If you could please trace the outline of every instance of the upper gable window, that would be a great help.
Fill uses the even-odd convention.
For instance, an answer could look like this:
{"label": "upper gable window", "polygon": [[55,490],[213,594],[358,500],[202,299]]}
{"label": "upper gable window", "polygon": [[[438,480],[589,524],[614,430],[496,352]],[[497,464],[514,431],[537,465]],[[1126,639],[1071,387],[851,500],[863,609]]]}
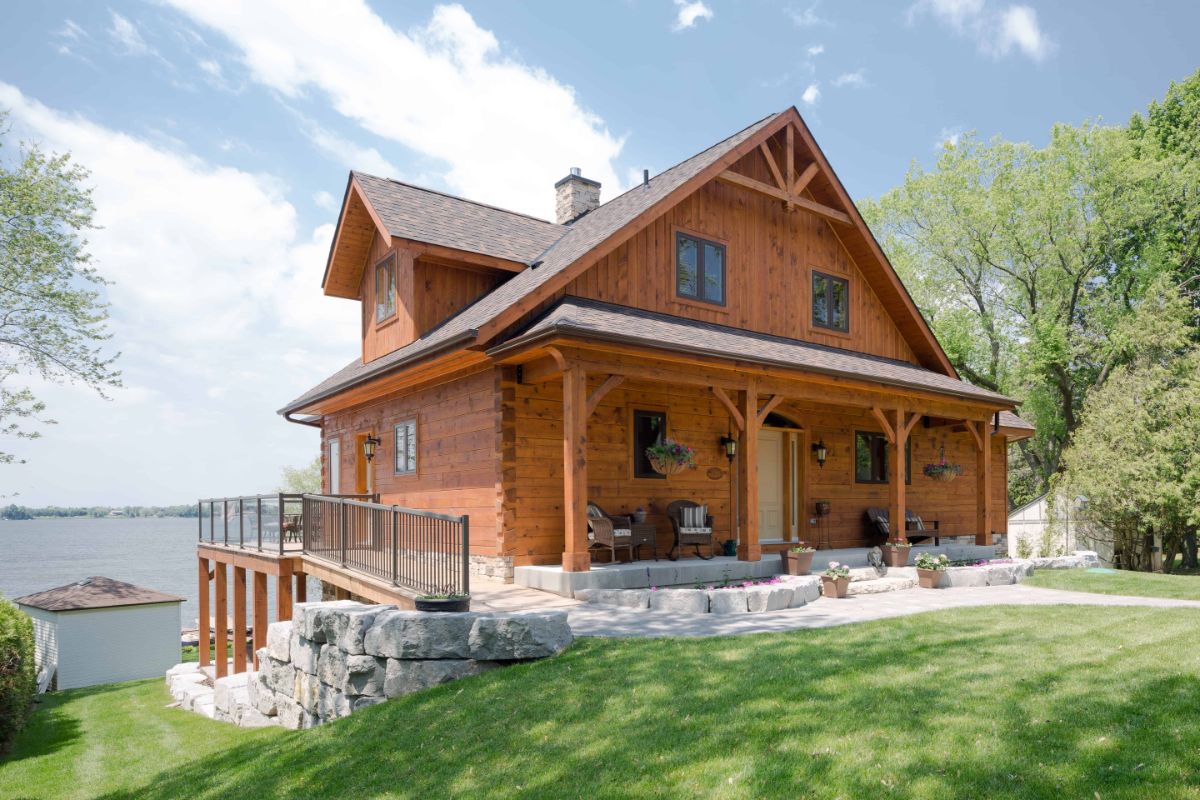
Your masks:
{"label": "upper gable window", "polygon": [[677,250],[676,279],[678,296],[720,305],[725,304],[725,246],[720,244],[682,233],[676,233]]}
{"label": "upper gable window", "polygon": [[849,327],[849,299],[848,280],[815,271],[812,274],[812,326],[843,332],[847,332]]}
{"label": "upper gable window", "polygon": [[396,314],[394,256],[389,256],[375,266],[375,316],[376,322],[384,321]]}

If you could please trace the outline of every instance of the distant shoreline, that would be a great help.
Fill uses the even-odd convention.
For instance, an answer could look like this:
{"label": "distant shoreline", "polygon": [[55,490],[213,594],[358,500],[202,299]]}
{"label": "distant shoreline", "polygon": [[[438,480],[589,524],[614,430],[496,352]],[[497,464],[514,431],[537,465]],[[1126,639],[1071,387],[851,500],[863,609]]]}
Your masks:
{"label": "distant shoreline", "polygon": [[20,521],[36,519],[95,519],[116,518],[120,519],[141,518],[196,518],[198,508],[194,505],[150,506],[111,506],[65,507],[52,506],[40,507],[30,507],[11,504],[5,507],[0,507],[0,521],[16,520]]}

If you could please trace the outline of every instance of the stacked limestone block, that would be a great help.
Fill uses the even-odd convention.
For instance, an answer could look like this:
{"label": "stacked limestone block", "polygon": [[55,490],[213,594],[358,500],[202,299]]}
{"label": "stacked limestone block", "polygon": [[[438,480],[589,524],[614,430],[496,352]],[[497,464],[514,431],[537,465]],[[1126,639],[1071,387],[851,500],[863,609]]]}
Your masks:
{"label": "stacked limestone block", "polygon": [[[507,614],[431,613],[398,610],[393,606],[340,601],[295,605],[294,621],[273,623],[268,629],[267,646],[258,652],[260,671],[251,674],[246,685],[246,699],[256,714],[290,729],[310,728],[391,698],[479,673],[508,663],[552,656],[567,647],[573,639],[564,611],[524,612]],[[258,722],[256,715],[244,714],[247,720]]]}

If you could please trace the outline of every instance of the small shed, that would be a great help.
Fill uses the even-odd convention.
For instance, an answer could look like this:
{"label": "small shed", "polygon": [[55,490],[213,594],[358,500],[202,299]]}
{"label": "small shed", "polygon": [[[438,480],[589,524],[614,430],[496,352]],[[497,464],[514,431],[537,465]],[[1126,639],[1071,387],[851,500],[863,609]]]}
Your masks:
{"label": "small shed", "polygon": [[33,620],[39,674],[55,679],[57,688],[64,689],[160,676],[180,660],[180,605],[184,598],[96,575],[73,583],[17,598],[14,603]]}

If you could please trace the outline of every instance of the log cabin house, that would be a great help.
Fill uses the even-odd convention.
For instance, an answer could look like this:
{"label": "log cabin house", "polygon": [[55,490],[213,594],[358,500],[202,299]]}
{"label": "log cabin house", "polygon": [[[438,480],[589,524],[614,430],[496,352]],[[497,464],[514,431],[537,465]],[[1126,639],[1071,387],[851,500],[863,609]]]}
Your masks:
{"label": "log cabin house", "polygon": [[[325,494],[378,496],[379,503],[467,517],[470,573],[511,580],[515,566],[544,564],[582,572],[591,566],[585,504],[591,501],[613,514],[645,509],[663,555],[673,543],[665,508],[683,498],[708,505],[718,541],[735,539],[737,558],[752,561],[803,539],[827,547],[855,547],[877,542],[865,510],[883,506],[892,520],[905,518],[907,507],[939,522],[942,536],[963,535],[985,545],[1006,528],[1007,444],[1034,433],[1014,412],[1016,401],[961,380],[795,108],[762,119],[601,205],[599,184],[573,171],[556,184],[558,220],[554,223],[382,178],[351,172],[323,280],[324,293],[361,304],[362,351],[351,363],[280,410],[287,419],[321,428]],[[650,469],[643,450],[663,434],[694,448],[697,468],[666,477]],[[931,481],[921,471],[942,457],[964,470],[952,482]]]}

